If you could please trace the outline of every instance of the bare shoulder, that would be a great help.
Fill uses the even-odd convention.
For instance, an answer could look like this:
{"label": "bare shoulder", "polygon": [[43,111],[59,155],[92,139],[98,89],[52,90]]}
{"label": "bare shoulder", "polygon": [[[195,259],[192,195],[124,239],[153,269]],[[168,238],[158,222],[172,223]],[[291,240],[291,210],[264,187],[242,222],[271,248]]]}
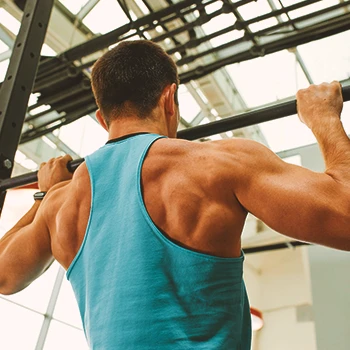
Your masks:
{"label": "bare shoulder", "polygon": [[263,145],[251,140],[235,139],[205,142],[192,142],[184,140],[172,139],[160,139],[151,147],[148,157],[145,162],[144,175],[153,174],[159,182],[160,177],[170,177],[167,182],[176,183],[185,183],[188,187],[192,185],[194,186],[207,184],[211,187],[226,186],[232,186],[232,180],[242,178],[246,173],[252,174],[257,167],[263,167],[265,162],[271,162],[267,159],[271,157],[278,158],[268,148]]}
{"label": "bare shoulder", "polygon": [[205,142],[193,142],[182,140],[166,139],[160,140],[151,154],[159,156],[163,155],[167,162],[187,164],[191,168],[205,167],[206,171],[217,172],[225,171],[226,173],[234,169],[236,173],[240,170],[244,170],[248,168],[260,166],[261,167],[266,166],[266,163],[276,162],[279,158],[268,148],[264,145],[258,142],[252,140],[240,138]]}
{"label": "bare shoulder", "polygon": [[74,199],[81,197],[83,193],[85,193],[88,191],[82,191],[82,187],[86,189],[89,185],[89,177],[86,165],[83,162],[77,169],[74,173],[72,180],[63,181],[53,186],[48,192],[42,204],[44,214],[49,220],[55,218],[54,214],[58,212],[62,207],[67,205],[67,202],[71,202],[73,198]]}

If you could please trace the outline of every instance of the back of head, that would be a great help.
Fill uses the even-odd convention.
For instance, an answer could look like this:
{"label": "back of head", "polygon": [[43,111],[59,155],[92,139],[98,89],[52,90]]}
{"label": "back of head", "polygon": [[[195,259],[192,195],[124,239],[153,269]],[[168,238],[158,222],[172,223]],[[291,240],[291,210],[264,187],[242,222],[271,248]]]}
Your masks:
{"label": "back of head", "polygon": [[141,118],[146,118],[151,115],[152,110],[157,106],[160,97],[165,87],[173,83],[179,84],[178,77],[177,68],[171,57],[158,45],[146,40],[139,40],[135,41],[126,41],[122,42],[102,56],[95,64],[92,71],[92,87],[98,106],[108,126],[111,120],[131,113]]}

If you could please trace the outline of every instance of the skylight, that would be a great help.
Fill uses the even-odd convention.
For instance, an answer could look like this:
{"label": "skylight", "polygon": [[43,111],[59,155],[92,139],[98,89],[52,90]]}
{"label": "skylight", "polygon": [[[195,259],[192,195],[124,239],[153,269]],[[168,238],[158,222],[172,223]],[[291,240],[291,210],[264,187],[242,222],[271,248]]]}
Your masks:
{"label": "skylight", "polygon": [[78,154],[83,157],[91,153],[96,150],[107,142],[107,133],[102,127],[98,125],[96,121],[89,116],[85,116],[72,123],[67,125],[60,128],[59,138],[69,147]]}
{"label": "skylight", "polygon": [[248,20],[262,15],[271,12],[271,8],[267,0],[260,0],[258,1],[254,1],[247,4],[239,7],[238,9],[244,20]]}
{"label": "skylight", "polygon": [[5,60],[1,62],[0,63],[0,82],[2,82],[4,80],[7,70],[9,62],[9,59]]}
{"label": "skylight", "polygon": [[307,80],[298,63],[294,55],[285,50],[262,57],[228,66],[225,68],[227,69],[248,107],[252,108],[283,99],[294,95],[298,89],[308,86]]}
{"label": "skylight", "polygon": [[[324,1],[319,1],[315,3],[308,5],[293,11],[289,12],[290,18],[294,19],[295,18],[303,16],[334,5],[339,4],[339,0],[322,0]],[[295,3],[294,0],[290,5]]]}
{"label": "skylight", "polygon": [[202,25],[202,28],[207,35],[225,28],[229,26],[233,26],[236,21],[235,15],[231,14],[222,14],[213,18],[208,22]]}
{"label": "skylight", "polygon": [[0,39],[0,54],[4,52],[8,51],[9,47],[2,41]]}
{"label": "skylight", "polygon": [[88,1],[89,0],[58,0],[69,10],[74,14],[77,14],[81,9]]}
{"label": "skylight", "polygon": [[95,33],[99,33],[104,34],[111,31],[116,28],[120,27],[125,24],[129,23],[129,20],[126,15],[121,8],[116,0],[100,0],[90,13],[84,18],[83,23],[91,29]]}
{"label": "skylight", "polygon": [[181,117],[190,123],[194,118],[200,111],[200,107],[194,98],[184,85],[180,85],[179,88],[178,94],[180,113]]}
{"label": "skylight", "polygon": [[17,35],[20,27],[20,22],[5,10],[6,9],[0,8],[0,23],[3,25],[15,35]]}
{"label": "skylight", "polygon": [[298,49],[315,83],[330,82],[334,80],[342,80],[350,78],[350,30],[342,33],[323,39],[299,46]]}

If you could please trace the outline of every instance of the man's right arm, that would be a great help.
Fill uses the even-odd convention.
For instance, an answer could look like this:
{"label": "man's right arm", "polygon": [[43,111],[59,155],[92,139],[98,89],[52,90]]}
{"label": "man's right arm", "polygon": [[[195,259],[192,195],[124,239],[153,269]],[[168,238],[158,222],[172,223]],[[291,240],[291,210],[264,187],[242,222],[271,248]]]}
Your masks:
{"label": "man's right arm", "polygon": [[340,115],[342,108],[342,101],[340,85],[336,83],[313,86],[308,89],[300,91],[297,96],[299,118],[314,132],[325,159],[326,169],[325,173],[316,173],[304,168],[283,162],[272,152],[264,146],[253,141],[243,140],[224,141],[223,145],[230,154],[231,180],[233,177],[233,190],[239,202],[250,212],[276,231],[299,240],[316,243],[342,250],[350,250],[350,141],[344,130],[340,121]]}

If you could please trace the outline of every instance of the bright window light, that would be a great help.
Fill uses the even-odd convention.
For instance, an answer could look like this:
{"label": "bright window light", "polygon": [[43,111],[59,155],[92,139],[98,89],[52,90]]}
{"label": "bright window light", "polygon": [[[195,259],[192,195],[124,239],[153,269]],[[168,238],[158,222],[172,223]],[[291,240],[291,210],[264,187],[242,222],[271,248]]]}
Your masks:
{"label": "bright window light", "polygon": [[298,154],[296,155],[284,158],[282,159],[286,162],[290,164],[292,164],[300,166],[302,165],[301,158],[300,154]]}
{"label": "bright window light", "polygon": [[0,54],[9,50],[9,48],[4,42],[0,40]]}
{"label": "bright window light", "polygon": [[199,125],[203,125],[209,123],[210,122],[209,118],[205,117],[206,118],[203,118],[201,122],[200,121]]}
{"label": "bright window light", "polygon": [[50,105],[40,105],[40,106],[30,111],[31,116],[32,115],[35,115],[48,110],[51,108]]}
{"label": "bright window light", "polygon": [[313,12],[339,4],[339,0],[324,0],[303,7],[289,12],[289,16],[293,19],[299,17],[309,14]]}
{"label": "bright window light", "polygon": [[208,14],[210,14],[222,8],[222,2],[220,1],[216,1],[218,2],[215,2],[209,5],[205,6],[205,12]]}
{"label": "bright window light", "polygon": [[61,323],[53,320],[50,325],[46,341],[44,346],[44,350],[53,350],[72,349],[87,350],[89,349],[87,343],[85,339],[84,332],[75,328]]}
{"label": "bright window light", "polygon": [[260,106],[269,103],[277,101],[284,98],[290,97],[295,95],[298,89],[306,87],[309,85],[307,80],[299,65],[296,61],[295,55],[285,50],[262,57],[228,66],[226,68],[241,95],[249,108]]}
{"label": "bright window light", "polygon": [[129,23],[129,20],[117,1],[113,0],[100,0],[90,13],[84,18],[83,23],[91,29],[95,33],[99,33],[104,34],[111,31],[116,28],[120,27],[125,24]]}
{"label": "bright window light", "polygon": [[38,164],[34,162],[34,161],[30,159],[27,159],[25,160],[20,164],[24,167],[32,171],[36,170],[37,168],[38,170]]}
{"label": "bright window light", "polygon": [[51,47],[44,43],[42,47],[41,54],[41,55],[48,56],[56,56],[57,54]]}
{"label": "bright window light", "polygon": [[141,11],[145,14],[149,14],[150,13],[147,7],[143,1],[141,0],[134,0],[137,5]]}
{"label": "bright window light", "polygon": [[189,123],[191,122],[200,111],[200,107],[194,98],[184,85],[180,85],[178,92],[178,94],[180,113],[181,117],[187,121]]}
{"label": "bright window light", "polygon": [[202,25],[202,28],[206,34],[211,34],[215,32],[225,28],[229,26],[233,26],[235,24],[236,20],[235,16],[232,14],[222,14],[213,18],[208,22]]}
{"label": "bright window light", "polygon": [[1,62],[0,63],[0,82],[2,82],[4,80],[7,70],[9,62],[9,59],[5,60]]}
{"label": "bright window light", "polygon": [[29,106],[36,104],[40,95],[40,93],[35,93],[33,94],[34,93],[30,94],[28,105]]}
{"label": "bright window light", "polygon": [[217,47],[224,44],[238,39],[242,37],[243,37],[244,33],[243,31],[234,30],[216,37],[209,40],[211,44],[213,47]]}
{"label": "bright window light", "polygon": [[69,0],[59,0],[68,10],[74,14],[77,14],[81,9],[88,1],[89,0],[73,0],[75,1]]}
{"label": "bright window light", "polygon": [[48,138],[45,136],[43,136],[42,139],[47,145],[53,149],[57,149],[57,145]]}
{"label": "bright window light", "polygon": [[58,320],[69,324],[80,329],[83,329],[80,315],[77,302],[76,301],[73,290],[69,281],[65,278],[62,283],[59,296],[57,302],[53,317]]}
{"label": "bright window light", "polygon": [[350,30],[342,33],[325,38],[299,46],[298,49],[315,83],[330,82],[334,80],[342,80],[350,78]]}
{"label": "bright window light", "polygon": [[279,119],[264,123],[258,124],[265,137],[267,141],[269,146],[273,152],[278,152],[303,146],[317,142],[313,134],[309,128],[300,121],[298,117],[295,115],[280,119]]}
{"label": "bright window light", "polygon": [[208,137],[211,141],[215,141],[222,140],[222,136],[218,134],[217,135],[213,135]]}
{"label": "bright window light", "polygon": [[95,121],[89,116],[85,116],[72,123],[67,125],[60,128],[60,132],[59,137],[69,147],[76,153],[83,157],[95,151],[100,147],[104,145],[107,140],[107,134],[105,130]]}
{"label": "bright window light", "polygon": [[20,22],[14,17],[5,10],[6,9],[0,8],[0,23],[12,32],[13,34],[17,35],[20,27]]}
{"label": "bright window light", "polygon": [[271,8],[267,0],[258,0],[260,1],[255,1],[239,7],[238,10],[242,16],[244,20],[248,20],[262,15],[271,12]]}
{"label": "bright window light", "polygon": [[0,327],[1,331],[0,344],[0,349],[35,349],[36,344],[43,320],[43,316],[5,300],[0,295]]}
{"label": "bright window light", "polygon": [[254,23],[250,25],[249,26],[249,27],[252,32],[256,32],[273,26],[278,24],[278,22],[276,18],[275,17]]}

